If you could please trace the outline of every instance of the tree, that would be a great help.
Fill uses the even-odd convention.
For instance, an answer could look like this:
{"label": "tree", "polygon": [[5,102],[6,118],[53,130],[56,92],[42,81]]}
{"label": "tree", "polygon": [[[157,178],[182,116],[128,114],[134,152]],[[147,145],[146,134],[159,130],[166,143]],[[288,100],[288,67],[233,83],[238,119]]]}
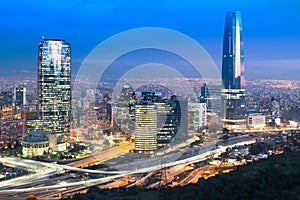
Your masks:
{"label": "tree", "polygon": [[38,200],[37,197],[33,196],[35,195],[30,195],[28,196],[27,196],[26,200]]}

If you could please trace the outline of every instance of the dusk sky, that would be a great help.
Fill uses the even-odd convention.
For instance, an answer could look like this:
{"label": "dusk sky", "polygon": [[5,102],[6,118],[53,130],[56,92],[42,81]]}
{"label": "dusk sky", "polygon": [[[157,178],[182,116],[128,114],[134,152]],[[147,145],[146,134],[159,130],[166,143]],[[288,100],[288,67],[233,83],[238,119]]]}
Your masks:
{"label": "dusk sky", "polygon": [[159,0],[145,1],[132,0],[124,1],[78,0],[33,0],[21,1],[13,0],[9,1],[1,1],[0,12],[0,77],[16,73],[35,72],[37,63],[37,46],[42,37],[64,39],[72,44],[72,60],[75,71],[88,53],[102,41],[115,34],[129,29],[143,27],[160,27],[169,28],[184,33],[199,42],[208,52],[219,67],[221,66],[223,31],[226,11],[235,10],[241,11],[244,31],[246,79],[250,80],[257,79],[292,79],[299,80],[300,68],[300,2],[293,0],[282,1],[278,0],[231,0],[193,1],[163,1]]}

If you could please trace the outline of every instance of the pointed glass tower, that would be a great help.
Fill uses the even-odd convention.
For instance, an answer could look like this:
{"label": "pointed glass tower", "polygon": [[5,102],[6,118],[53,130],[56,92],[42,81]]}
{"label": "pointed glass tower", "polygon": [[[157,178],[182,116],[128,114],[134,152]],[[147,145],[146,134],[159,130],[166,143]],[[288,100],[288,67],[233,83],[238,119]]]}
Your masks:
{"label": "pointed glass tower", "polygon": [[235,11],[231,11],[226,14],[225,26],[224,31],[223,49],[222,68],[222,78],[225,90],[221,93],[226,100],[225,107],[224,124],[226,128],[233,129],[240,129],[245,127],[245,84],[244,69],[245,71],[244,62],[244,45],[242,35],[243,30],[241,16],[240,12]]}

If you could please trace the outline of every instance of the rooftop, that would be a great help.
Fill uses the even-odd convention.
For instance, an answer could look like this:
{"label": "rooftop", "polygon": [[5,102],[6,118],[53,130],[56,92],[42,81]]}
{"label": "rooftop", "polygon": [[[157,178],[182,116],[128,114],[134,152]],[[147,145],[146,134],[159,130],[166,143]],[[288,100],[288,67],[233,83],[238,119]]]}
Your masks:
{"label": "rooftop", "polygon": [[26,142],[44,142],[48,141],[48,138],[46,136],[46,132],[41,132],[41,131],[39,132],[31,132],[23,138],[23,141]]}

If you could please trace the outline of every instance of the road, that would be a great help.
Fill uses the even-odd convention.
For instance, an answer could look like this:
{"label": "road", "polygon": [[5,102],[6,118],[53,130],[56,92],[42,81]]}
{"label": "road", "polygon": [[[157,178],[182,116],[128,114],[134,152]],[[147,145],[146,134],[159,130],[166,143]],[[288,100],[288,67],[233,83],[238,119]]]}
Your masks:
{"label": "road", "polygon": [[[112,182],[125,176],[149,173],[160,170],[162,167],[166,168],[181,165],[186,165],[199,162],[207,159],[207,158],[211,153],[218,154],[225,151],[229,147],[241,144],[254,142],[255,138],[248,136],[244,136],[227,140],[227,141],[223,143],[224,146],[217,148],[216,146],[216,142],[205,144],[195,152],[193,151],[196,155],[186,158],[174,161],[172,160],[173,154],[169,154],[152,158],[150,162],[146,159],[141,163],[137,162],[133,162],[134,169],[123,171],[105,171],[84,169],[67,165],[61,165],[23,159],[22,164],[24,166],[30,165],[47,167],[47,170],[40,167],[37,170],[36,174],[31,175],[30,179],[25,177],[21,177],[1,182],[0,187],[1,188],[24,185],[38,181],[41,177],[48,177],[54,174],[64,173],[64,171],[68,170],[86,173],[103,174],[110,175],[107,177],[98,178],[74,182],[65,182],[59,185],[54,185],[29,188],[21,188],[0,190],[0,195],[4,195],[34,193],[57,190],[61,189],[68,190],[76,190],[76,188],[85,188],[106,183]],[[4,157],[0,158],[0,162],[17,165],[19,164],[17,158],[10,158]],[[152,163],[152,166],[147,164]],[[165,162],[161,163],[163,159]]]}
{"label": "road", "polygon": [[81,160],[70,163],[67,165],[74,167],[86,167],[92,165],[96,163],[101,163],[105,161],[119,156],[124,155],[129,152],[129,151],[134,149],[134,144],[132,141],[131,143],[125,144],[119,146],[113,147],[109,149],[98,152],[96,152],[86,156],[86,158]]}

